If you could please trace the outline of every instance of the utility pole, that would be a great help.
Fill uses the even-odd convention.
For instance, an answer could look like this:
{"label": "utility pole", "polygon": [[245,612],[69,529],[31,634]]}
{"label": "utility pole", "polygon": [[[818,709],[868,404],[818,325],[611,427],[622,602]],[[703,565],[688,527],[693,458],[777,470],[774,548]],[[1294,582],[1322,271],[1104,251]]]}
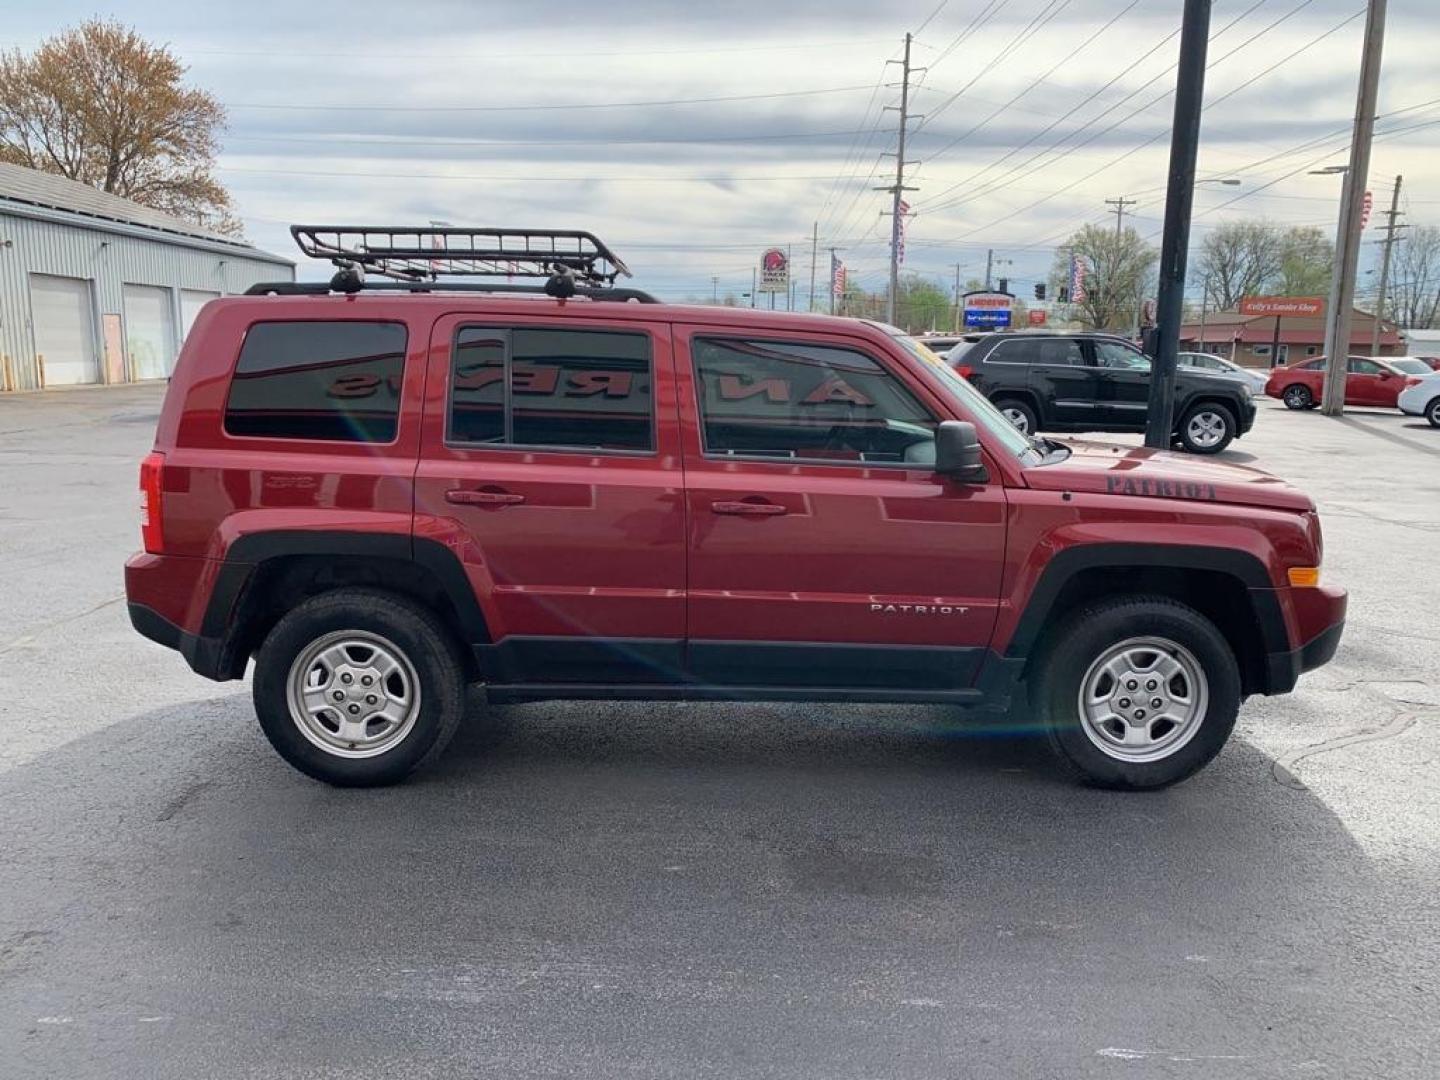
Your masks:
{"label": "utility pole", "polygon": [[812,226],[812,256],[810,272],[810,278],[809,299],[807,311],[813,312],[815,308],[815,295],[818,249],[818,220]]}
{"label": "utility pole", "polygon": [[756,306],[757,273],[756,269],[752,266],[752,288],[750,292],[750,306],[753,310]]}
{"label": "utility pole", "polygon": [[838,251],[843,250],[836,247],[831,247],[828,249],[830,257],[830,264],[831,269],[829,287],[829,314],[833,315],[836,314],[836,281],[834,273],[836,255]]}
{"label": "utility pole", "polygon": [[1397,209],[1403,178],[1397,175],[1393,188],[1391,207],[1386,214],[1388,221],[1385,227],[1386,233],[1379,282],[1379,291],[1374,311],[1370,355],[1374,356],[1379,354],[1380,337],[1385,308],[1392,251],[1398,229],[1406,227],[1396,223],[1396,218],[1402,213]]}
{"label": "utility pole", "polygon": [[901,234],[903,226],[901,212],[903,192],[918,189],[904,185],[904,169],[907,164],[916,164],[905,160],[907,128],[911,117],[908,109],[911,74],[915,71],[925,69],[911,69],[911,55],[912,35],[908,32],[905,36],[902,67],[901,98],[896,159],[896,171],[894,184],[875,188],[892,193],[891,215],[892,219],[887,307],[887,322],[893,325],[896,319],[896,302],[899,280],[899,255]]}
{"label": "utility pole", "polygon": [[[1147,336],[1151,367],[1145,445],[1154,449],[1168,449],[1172,443],[1174,390],[1189,241],[1212,0],[1184,0],[1166,200],[1159,269],[1155,331]],[[1127,199],[1115,200],[1118,236]]]}
{"label": "utility pole", "polygon": [[793,272],[793,245],[787,245],[786,252],[787,296],[786,311],[793,311],[795,287]]}
{"label": "utility pole", "polygon": [[[1127,207],[1138,205],[1137,200],[1128,199],[1122,195],[1117,199],[1109,199],[1105,200],[1106,205],[1115,207],[1114,212],[1117,218],[1116,233],[1117,238],[1122,234],[1123,226],[1123,217]],[[1208,23],[1208,11],[1206,17]]]}
{"label": "utility pole", "polygon": [[987,249],[987,257],[985,277],[985,288],[988,292],[992,287],[992,275],[994,260],[994,249]]}
{"label": "utility pole", "polygon": [[712,275],[712,304],[718,303],[718,276]]}
{"label": "utility pole", "polygon": [[1331,308],[1327,315],[1326,350],[1327,360],[1322,409],[1324,415],[1339,416],[1343,414],[1353,301],[1360,243],[1362,203],[1367,180],[1374,127],[1387,0],[1368,0],[1368,5],[1359,83],[1349,162],[1339,222]]}
{"label": "utility pole", "polygon": [[954,284],[954,303],[953,332],[957,334],[960,332],[961,312],[961,299],[960,276],[962,264],[957,262],[954,266],[955,273]]}

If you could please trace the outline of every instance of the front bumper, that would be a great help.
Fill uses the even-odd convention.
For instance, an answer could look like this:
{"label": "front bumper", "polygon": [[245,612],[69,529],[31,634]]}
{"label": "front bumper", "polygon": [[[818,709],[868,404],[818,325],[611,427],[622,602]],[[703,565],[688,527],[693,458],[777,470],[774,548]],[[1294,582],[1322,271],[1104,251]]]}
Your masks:
{"label": "front bumper", "polygon": [[1349,596],[1344,589],[1323,585],[1315,588],[1293,588],[1288,590],[1297,638],[1304,643],[1296,649],[1267,653],[1262,693],[1269,695],[1282,694],[1293,690],[1301,674],[1315,669],[1330,661],[1336,653],[1343,633]]}

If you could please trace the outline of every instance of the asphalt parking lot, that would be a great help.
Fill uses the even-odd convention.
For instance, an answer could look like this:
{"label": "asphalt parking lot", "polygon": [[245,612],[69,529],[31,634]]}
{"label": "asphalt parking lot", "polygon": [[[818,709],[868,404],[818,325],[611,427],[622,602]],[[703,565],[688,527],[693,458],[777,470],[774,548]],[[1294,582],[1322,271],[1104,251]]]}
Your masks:
{"label": "asphalt parking lot", "polygon": [[788,1077],[1433,1077],[1440,1054],[1440,766],[1440,432],[1395,413],[1357,411],[1338,421],[1264,404],[1255,430],[1223,456],[1295,480],[1318,500],[1326,529],[1326,576],[1351,588],[1350,621],[1338,656],[1286,698],[1250,700],[1229,748],[1199,777],[1167,792],[1130,796],[1076,789],[1054,778],[1031,746],[991,735],[940,708],[541,704],[482,710],[439,769],[388,791],[332,791],[288,769],[261,738],[244,684],[208,684],[127,626],[119,567],[137,543],[135,469],[150,440],[161,390],[128,388],[0,397],[0,1077]]}

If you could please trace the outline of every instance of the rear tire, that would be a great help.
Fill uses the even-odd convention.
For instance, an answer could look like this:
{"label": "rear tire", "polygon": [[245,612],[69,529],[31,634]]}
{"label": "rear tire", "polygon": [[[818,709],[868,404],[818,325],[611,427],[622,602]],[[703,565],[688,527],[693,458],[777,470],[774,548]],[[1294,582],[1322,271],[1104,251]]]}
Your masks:
{"label": "rear tire", "polygon": [[1229,408],[1222,405],[1206,402],[1194,406],[1185,413],[1180,422],[1179,429],[1180,442],[1187,452],[1200,455],[1213,455],[1223,451],[1236,437],[1238,426],[1234,415]]}
{"label": "rear tire", "polygon": [[1129,596],[1091,604],[1071,613],[1049,637],[1031,680],[1031,698],[1061,768],[1072,777],[1093,786],[1121,790],[1155,790],[1187,778],[1211,762],[1233,730],[1242,694],[1238,666],[1227,641],[1210,621],[1190,607],[1160,596]]}
{"label": "rear tire", "polygon": [[1294,384],[1285,388],[1281,396],[1283,402],[1287,408],[1298,411],[1309,409],[1314,406],[1314,396],[1310,389],[1302,384]]}
{"label": "rear tire", "polygon": [[454,640],[430,612],[404,598],[376,590],[345,588],[307,599],[288,612],[268,634],[256,658],[252,692],[259,724],[274,748],[290,765],[314,778],[336,786],[375,786],[395,783],[436,758],[450,740],[464,715],[466,681]]}
{"label": "rear tire", "polygon": [[999,397],[993,403],[1017,429],[1028,435],[1034,435],[1039,427],[1038,418],[1033,408],[1024,400],[1012,397]]}

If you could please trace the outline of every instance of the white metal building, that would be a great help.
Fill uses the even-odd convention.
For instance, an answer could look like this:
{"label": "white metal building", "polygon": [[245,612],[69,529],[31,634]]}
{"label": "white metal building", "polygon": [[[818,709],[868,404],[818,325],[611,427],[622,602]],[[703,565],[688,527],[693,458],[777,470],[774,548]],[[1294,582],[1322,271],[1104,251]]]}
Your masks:
{"label": "white metal building", "polygon": [[0,392],[61,385],[127,382],[163,378],[171,372],[180,344],[201,306],[210,299],[241,292],[256,282],[294,280],[294,263],[79,182],[0,162]]}

